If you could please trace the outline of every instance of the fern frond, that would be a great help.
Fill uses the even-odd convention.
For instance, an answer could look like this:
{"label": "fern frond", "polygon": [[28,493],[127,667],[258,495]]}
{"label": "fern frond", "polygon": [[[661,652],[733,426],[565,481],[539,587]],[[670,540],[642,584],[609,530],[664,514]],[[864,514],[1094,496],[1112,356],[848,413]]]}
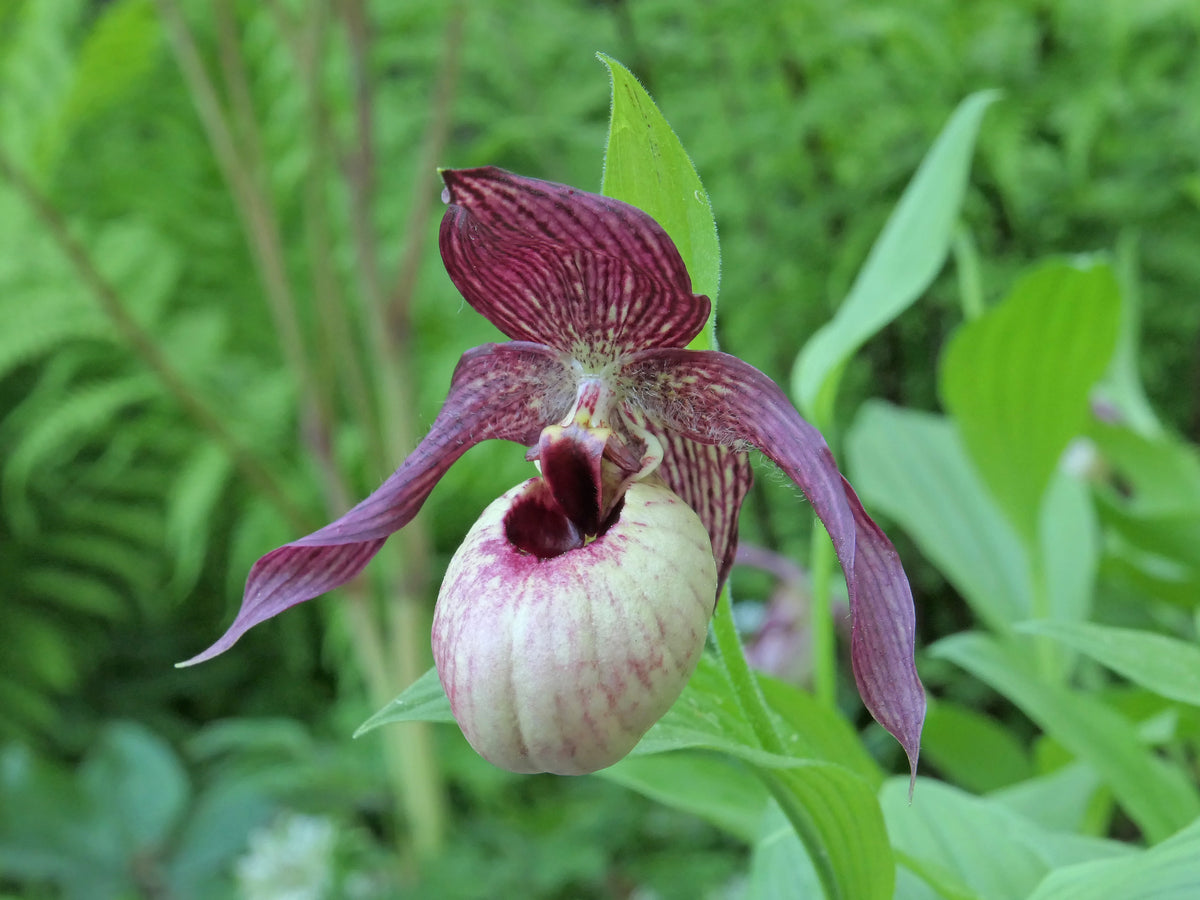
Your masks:
{"label": "fern frond", "polygon": [[185,594],[193,588],[199,578],[207,553],[214,510],[224,494],[233,469],[227,454],[215,444],[204,444],[194,453],[175,480],[167,502],[166,523],[166,538],[174,556],[174,571],[167,591],[176,597]]}
{"label": "fern frond", "polygon": [[[19,533],[30,534],[36,530],[38,517],[29,498],[31,477],[39,469],[53,469],[72,459],[99,434],[118,427],[117,419],[138,405],[157,395],[157,386],[147,375],[138,374],[79,388],[56,406],[36,410],[36,416],[29,415],[29,408],[23,410],[27,426],[12,442],[11,450],[0,474],[4,500],[13,526]],[[63,482],[62,487],[69,490],[70,485]]]}

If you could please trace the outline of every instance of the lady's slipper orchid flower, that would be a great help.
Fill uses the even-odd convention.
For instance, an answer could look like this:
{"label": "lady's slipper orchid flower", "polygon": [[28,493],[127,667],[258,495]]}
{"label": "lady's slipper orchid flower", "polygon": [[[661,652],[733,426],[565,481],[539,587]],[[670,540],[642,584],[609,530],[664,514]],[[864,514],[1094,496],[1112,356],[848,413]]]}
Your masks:
{"label": "lady's slipper orchid flower", "polygon": [[225,635],[191,664],[224,652],[253,625],[355,578],[392,533],[410,522],[443,474],[466,450],[485,439],[506,439],[526,446],[541,475],[508,492],[484,512],[449,566],[435,613],[433,646],[438,672],[460,726],[480,754],[513,771],[589,772],[618,761],[678,697],[702,650],[708,618],[735,556],[739,508],[752,480],[747,450],[760,449],[800,487],[828,530],[846,578],[852,616],[852,663],[860,694],[873,716],[901,742],[914,768],[926,701],[914,665],[914,609],[898,556],[841,475],[822,436],[799,416],[776,385],[756,369],[727,353],[683,349],[709,318],[709,298],[692,293],[689,275],[673,242],[650,216],[620,201],[490,168],[444,171],[446,210],[439,242],[448,273],[467,301],[512,340],[468,350],[454,373],[448,397],[429,434],[380,488],[331,525],[262,556],[249,573],[241,610]]}

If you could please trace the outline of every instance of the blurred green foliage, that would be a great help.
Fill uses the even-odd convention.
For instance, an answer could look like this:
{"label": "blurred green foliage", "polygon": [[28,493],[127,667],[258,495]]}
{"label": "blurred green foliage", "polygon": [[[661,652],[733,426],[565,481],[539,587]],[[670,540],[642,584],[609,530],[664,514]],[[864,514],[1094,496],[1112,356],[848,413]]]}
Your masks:
{"label": "blurred green foliage", "polygon": [[[0,148],[16,174],[0,171],[0,641],[0,890],[27,897],[231,896],[257,828],[289,835],[288,810],[334,824],[329,890],[376,896],[700,897],[737,895],[747,851],[738,839],[599,780],[517,779],[480,763],[450,728],[435,736],[451,796],[452,834],[439,864],[395,875],[390,851],[406,844],[377,745],[347,737],[372,710],[351,630],[327,599],[259,628],[228,655],[193,671],[170,668],[211,641],[233,612],[252,561],[372,489],[398,461],[376,446],[391,389],[412,401],[394,414],[417,434],[433,419],[459,353],[499,335],[454,292],[435,252],[437,166],[493,165],[597,190],[609,99],[596,49],[623,61],[642,79],[687,145],[710,196],[722,241],[720,342],[786,384],[798,350],[840,303],[905,184],[958,101],[980,88],[1002,91],[982,122],[953,268],[849,364],[835,427],[860,478],[901,456],[962,475],[964,460],[944,421],[911,412],[938,408],[938,356],[971,290],[993,306],[1039,258],[1120,249],[1115,272],[1124,302],[1141,309],[1135,368],[1166,433],[1094,424],[1090,434],[1110,468],[1089,499],[1050,493],[1080,534],[1106,534],[1094,560],[1096,620],[1194,639],[1200,509],[1194,440],[1200,428],[1196,357],[1200,282],[1200,7],[1188,0],[981,0],[973,3],[774,0],[757,5],[641,0],[370,4],[368,55],[356,56],[346,9],[290,0],[179,3],[229,123],[236,170],[213,142],[165,0],[3,0],[0,4]],[[1076,767],[1078,733],[1033,737],[1048,702],[950,668],[954,644],[921,666],[942,701],[931,714],[928,759],[945,780],[972,791],[1013,790],[1003,802],[1047,827],[1127,839],[1134,828],[1111,815],[1112,795]],[[863,498],[897,521],[928,644],[977,620],[998,631],[1019,620],[1027,557],[969,473],[924,515],[884,483]],[[480,508],[527,473],[520,447],[474,449],[447,477],[422,515],[432,583]],[[1200,719],[1147,688],[1110,684],[1098,656],[1080,678],[1143,742],[1128,751],[1131,766],[1158,746],[1185,773]],[[802,559],[809,529],[790,489],[765,476],[746,509],[743,538]],[[406,357],[357,385],[346,359],[370,358],[370,273],[380,273]],[[1053,865],[1115,865],[1117,850],[1061,843],[1020,872],[1030,888]],[[938,785],[929,801],[947,816],[1008,823],[1008,813]],[[355,71],[370,74],[368,204],[353,186],[364,170]],[[992,556],[939,531],[958,514],[990,536]],[[777,874],[759,849],[746,889],[766,897]],[[1003,760],[985,774],[964,732]],[[1044,555],[1067,571],[1080,540]],[[1056,778],[1054,791],[1016,793],[1033,778]],[[907,813],[885,785],[888,824]],[[290,304],[297,336],[287,337],[277,303]],[[311,362],[310,390],[293,365],[297,350]],[[1040,651],[1069,667],[1075,658],[1055,643]],[[995,559],[1015,588],[985,580]],[[329,466],[343,472],[343,497],[330,489]],[[908,408],[862,407],[868,396]],[[958,873],[986,897],[989,882]]]}

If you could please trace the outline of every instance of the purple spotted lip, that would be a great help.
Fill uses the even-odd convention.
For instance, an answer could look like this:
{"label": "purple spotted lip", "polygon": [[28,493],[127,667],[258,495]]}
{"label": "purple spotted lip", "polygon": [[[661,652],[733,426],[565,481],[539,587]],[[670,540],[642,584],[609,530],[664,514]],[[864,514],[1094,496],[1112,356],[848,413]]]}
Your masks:
{"label": "purple spotted lip", "polygon": [[[189,664],[224,653],[248,628],[356,577],[391,534],[410,521],[446,470],[469,448],[486,439],[506,439],[526,446],[542,475],[491,506],[457,554],[442,591],[433,642],[440,673],[463,729],[486,757],[525,772],[571,759],[571,771],[586,771],[614,762],[679,694],[698,649],[679,651],[677,661],[657,667],[651,621],[665,624],[659,649],[674,654],[683,643],[702,644],[704,630],[694,623],[692,562],[670,559],[691,528],[681,513],[650,526],[644,496],[662,488],[693,513],[708,537],[715,576],[703,607],[705,622],[734,558],[739,508],[752,479],[746,450],[757,447],[800,487],[827,529],[846,577],[852,618],[851,657],[859,692],[872,715],[900,741],[915,768],[926,699],[914,666],[914,612],[910,590],[897,555],[840,473],[824,440],[766,375],[727,353],[684,349],[709,318],[709,298],[694,294],[681,255],[661,227],[644,213],[617,200],[491,168],[443,171],[447,208],[439,239],[446,270],[467,301],[512,340],[468,350],[457,366],[445,404],[425,439],[382,486],[337,521],[263,556],[250,570],[241,610],[224,636]],[[642,684],[638,669],[648,672],[684,672]],[[620,535],[637,547],[624,556],[614,549]],[[471,713],[483,705],[509,710],[505,716]],[[626,691],[640,713],[626,715]],[[475,657],[498,660],[490,673]],[[495,671],[509,674],[507,688],[496,681]]]}

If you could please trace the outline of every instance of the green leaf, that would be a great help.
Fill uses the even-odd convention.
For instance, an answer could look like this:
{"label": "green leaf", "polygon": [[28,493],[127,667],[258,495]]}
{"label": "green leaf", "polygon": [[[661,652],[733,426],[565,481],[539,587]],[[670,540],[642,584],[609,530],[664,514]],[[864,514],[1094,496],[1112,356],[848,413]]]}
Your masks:
{"label": "green leaf", "polygon": [[1009,296],[984,316],[962,327],[948,344],[941,364],[941,395],[983,480],[1030,547],[1036,543],[1042,498],[1068,441],[1083,431],[1087,421],[1089,393],[1113,357],[1121,308],[1116,282],[1108,265],[1056,261],[1041,266],[1019,281]]}
{"label": "green leaf", "polygon": [[981,712],[943,700],[930,703],[922,734],[922,759],[931,763],[947,779],[972,791],[985,792],[1011,785],[1031,777],[1033,770],[1028,752],[1022,740],[1002,724]]}
{"label": "green leaf", "polygon": [[1084,654],[1133,682],[1165,697],[1200,707],[1200,647],[1171,637],[1142,630],[1104,626],[1085,622],[1058,622],[1042,621],[1022,623],[1018,630],[1049,636],[1067,646]]}
{"label": "green leaf", "polygon": [[1087,832],[1088,818],[1094,814],[1095,797],[1100,786],[1099,776],[1091,766],[1082,762],[1074,762],[1049,773],[1035,777],[991,793],[990,798],[1044,827],[1059,831]]}
{"label": "green leaf", "polygon": [[792,379],[792,392],[805,415],[818,427],[826,430],[833,424],[835,397],[844,364],[861,345],[911,305],[930,284],[946,260],[964,195],[975,141],[984,112],[999,96],[994,90],[971,94],[960,103],[927,154],[871,250],[847,296],[832,320],[813,335],[798,356]]}
{"label": "green leaf", "polygon": [[776,730],[790,756],[808,757],[835,762],[856,773],[874,787],[882,783],[884,776],[877,763],[871,756],[851,724],[815,697],[791,684],[760,674],[757,679],[769,709],[778,716]]}
{"label": "green leaf", "polygon": [[960,438],[949,421],[940,416],[897,408],[881,402],[871,401],[864,404],[847,435],[846,452],[854,484],[867,505],[897,522],[970,604],[975,613],[994,630],[1005,631],[1013,622],[1028,618],[1032,600],[1032,586],[1027,554],[1014,530],[995,505],[967,456]]}
{"label": "green leaf", "polygon": [[85,794],[108,827],[110,840],[117,841],[129,858],[161,849],[183,814],[191,793],[185,770],[179,758],[165,741],[141,725],[133,722],[117,722],[107,726],[80,770],[79,779]]}
{"label": "green leaf", "polygon": [[707,327],[690,345],[695,349],[715,348],[713,333],[720,274],[720,250],[712,208],[699,177],[682,144],[649,95],[627,68],[601,52],[597,56],[608,68],[612,82],[612,111],[604,164],[601,193],[638,207],[656,220],[674,241],[692,278],[694,292],[707,295],[714,305]]}
{"label": "green leaf", "polygon": [[1043,501],[1040,520],[1040,557],[1043,567],[1044,586],[1049,605],[1048,611],[1053,618],[1060,621],[1081,621],[1087,619],[1091,611],[1100,552],[1100,535],[1089,485],[1069,473],[1060,471],[1053,475]]}
{"label": "green leaf", "polygon": [[1021,653],[1012,643],[1003,643],[977,633],[963,633],[939,641],[929,651],[935,656],[950,660],[1010,699],[1044,730],[1077,757],[1090,763],[1113,791],[1115,797],[1152,843],[1163,839],[1200,814],[1200,796],[1186,776],[1140,743],[1133,723],[1093,697],[1040,679],[1028,653]]}
{"label": "green leaf", "polygon": [[763,772],[762,776],[777,803],[794,826],[806,833],[805,846],[822,848],[819,857],[809,857],[827,889],[827,900],[890,900],[894,890],[895,864],[879,803],[872,788],[862,778],[833,763],[811,762],[800,767]]}
{"label": "green leaf", "polygon": [[[860,752],[846,752],[846,727],[834,713],[785,695],[774,682],[764,681],[766,691],[784,711],[780,724],[785,745],[797,755],[815,750],[845,755],[844,761],[866,770],[867,777],[845,766],[842,759],[824,761],[772,754],[760,749],[717,662],[705,654],[679,700],[630,753],[632,778],[636,780],[639,760],[678,750],[718,750],[752,765],[792,820],[803,819],[812,846],[822,846],[828,880],[842,886],[840,896],[848,898],[890,897],[894,867],[874,792],[879,770]],[[385,723],[419,720],[441,722],[454,721],[435,670],[430,670],[393,702],[373,716],[354,733],[357,737]],[[710,805],[702,799],[692,799],[693,808],[703,807],[708,817],[734,821],[746,811],[733,815],[725,803]],[[662,790],[679,801],[686,786],[677,783]],[[805,719],[798,728],[788,720],[798,712]],[[744,817],[735,827],[745,828]],[[614,779],[622,780],[620,769]]]}
{"label": "green leaf", "polygon": [[750,769],[724,756],[684,751],[651,755],[631,756],[597,774],[602,777],[633,790],[656,801],[701,817],[748,843],[755,841],[768,800],[767,790]]}
{"label": "green leaf", "polygon": [[1111,474],[1112,487],[1102,487],[1095,491],[1100,518],[1118,540],[1110,541],[1108,548],[1118,565],[1128,567],[1138,589],[1169,598],[1176,596],[1191,607],[1197,594],[1196,584],[1200,577],[1200,456],[1195,447],[1169,435],[1144,436],[1126,427],[1094,423],[1089,433]]}
{"label": "green leaf", "polygon": [[390,703],[373,715],[356,730],[353,736],[357,738],[382,725],[400,722],[422,721],[448,723],[455,722],[448,700],[435,669],[431,668]]}
{"label": "green leaf", "polygon": [[821,885],[811,859],[797,836],[794,828],[777,803],[772,801],[761,819],[761,828],[752,850],[746,900],[772,900],[789,897],[823,897]]}
{"label": "green leaf", "polygon": [[1032,894],[1029,900],[1192,900],[1200,894],[1200,822],[1195,822],[1172,838],[1138,854],[1117,859],[1094,861],[1066,867],[1050,873]]}
{"label": "green leaf", "polygon": [[1129,848],[1119,843],[1050,831],[987,798],[975,797],[943,783],[924,778],[918,779],[915,802],[908,802],[908,778],[890,779],[879,795],[889,832],[898,853],[934,884],[943,882],[961,893],[963,889],[988,900],[1024,900],[1044,876],[1058,866],[1126,853]]}

